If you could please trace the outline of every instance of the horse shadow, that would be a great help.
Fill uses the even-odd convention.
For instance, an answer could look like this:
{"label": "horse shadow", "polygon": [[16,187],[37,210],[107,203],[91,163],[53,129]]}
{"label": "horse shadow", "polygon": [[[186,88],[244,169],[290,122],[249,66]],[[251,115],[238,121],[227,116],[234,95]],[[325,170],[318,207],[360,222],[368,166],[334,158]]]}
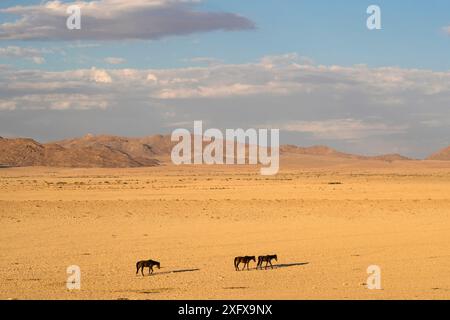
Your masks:
{"label": "horse shadow", "polygon": [[309,265],[309,262],[302,262],[300,263],[295,263],[279,264],[273,265],[274,269],[285,268],[301,266]]}
{"label": "horse shadow", "polygon": [[201,270],[197,268],[192,268],[194,269],[183,269],[168,271],[160,272],[154,271],[156,272],[147,276],[158,276],[170,274],[179,273],[196,272]]}
{"label": "horse shadow", "polygon": [[[296,267],[308,265],[311,263],[307,262],[302,262],[300,263],[295,263],[277,264],[273,264],[273,269],[279,269],[283,268]],[[267,269],[265,266],[261,268],[254,267],[249,269],[250,270],[244,269],[238,271],[257,271],[266,270],[270,270],[272,269],[269,264],[267,267]]]}

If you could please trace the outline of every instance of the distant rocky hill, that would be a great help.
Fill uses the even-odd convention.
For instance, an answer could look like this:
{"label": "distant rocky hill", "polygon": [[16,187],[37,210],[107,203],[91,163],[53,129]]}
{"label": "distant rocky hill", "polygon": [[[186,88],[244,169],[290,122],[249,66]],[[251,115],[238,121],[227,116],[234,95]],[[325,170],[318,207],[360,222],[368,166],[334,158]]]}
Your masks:
{"label": "distant rocky hill", "polygon": [[103,135],[95,136],[89,134],[83,137],[65,140],[55,142],[53,143],[68,149],[74,149],[91,148],[96,149],[107,148],[121,153],[128,156],[132,159],[145,165],[150,161],[153,161],[155,157],[170,155],[173,144],[169,136],[158,135],[140,138],[133,138]]}
{"label": "distant rocky hill", "polygon": [[413,159],[403,156],[399,154],[384,154],[386,155],[372,156],[366,157],[366,158],[374,160],[391,161],[396,161],[409,160],[413,160]]}
{"label": "distant rocky hill", "polygon": [[356,159],[360,158],[360,156],[340,152],[336,150],[326,146],[301,147],[293,145],[284,145],[280,147],[280,154],[296,154],[305,155],[326,156],[330,156],[343,158]]}
{"label": "distant rocky hill", "polygon": [[428,160],[437,160],[450,161],[450,146],[448,147],[443,149],[433,154],[426,159]]}
{"label": "distant rocky hill", "polygon": [[[0,138],[0,167],[17,166],[21,167],[26,166],[84,167],[115,167],[119,168],[156,166],[169,157],[174,144],[171,140],[169,135],[157,135],[139,138],[133,138],[105,135],[87,135],[83,137],[42,144],[31,139],[18,138],[12,139]],[[292,145],[281,145],[280,150],[281,156],[287,157],[291,155],[303,155],[362,160],[397,161],[411,160],[399,154],[393,154],[374,156],[364,156],[341,152],[326,146],[299,147]],[[430,160],[450,160],[450,147],[429,157]]]}
{"label": "distant rocky hill", "polygon": [[154,166],[160,164],[157,160],[150,158],[140,158],[136,159],[124,152],[103,145],[72,147],[68,148],[55,143],[45,144],[41,144],[31,139],[8,139],[0,138],[0,163],[4,166],[14,166],[18,167],[31,166],[79,167],[131,167]]}
{"label": "distant rocky hill", "polygon": [[326,146],[299,147],[292,145],[284,145],[280,147],[280,154],[298,154],[305,155],[326,156],[340,158],[352,159],[365,160],[375,160],[390,161],[407,160],[411,160],[411,159],[398,154],[390,154],[374,156],[365,156],[346,153],[341,152]]}

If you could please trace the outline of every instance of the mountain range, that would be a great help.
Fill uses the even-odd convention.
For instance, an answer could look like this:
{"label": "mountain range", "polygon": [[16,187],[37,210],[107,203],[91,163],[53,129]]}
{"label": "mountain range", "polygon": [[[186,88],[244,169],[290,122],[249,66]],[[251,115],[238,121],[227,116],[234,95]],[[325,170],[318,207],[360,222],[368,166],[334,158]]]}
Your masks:
{"label": "mountain range", "polygon": [[[0,137],[0,167],[18,167],[35,166],[92,168],[96,167],[113,168],[146,167],[157,166],[169,159],[173,147],[175,143],[171,141],[170,135],[157,135],[140,138],[132,138],[103,135],[95,136],[89,134],[83,137],[47,143],[40,143],[32,139],[21,138],[9,139]],[[396,161],[406,161],[411,159],[398,154],[391,154],[376,156],[367,156],[344,153],[326,146],[301,147],[292,145],[281,145],[280,150],[281,156],[296,155],[303,155],[365,160]],[[426,160],[433,160],[450,161],[450,146],[426,158]]]}

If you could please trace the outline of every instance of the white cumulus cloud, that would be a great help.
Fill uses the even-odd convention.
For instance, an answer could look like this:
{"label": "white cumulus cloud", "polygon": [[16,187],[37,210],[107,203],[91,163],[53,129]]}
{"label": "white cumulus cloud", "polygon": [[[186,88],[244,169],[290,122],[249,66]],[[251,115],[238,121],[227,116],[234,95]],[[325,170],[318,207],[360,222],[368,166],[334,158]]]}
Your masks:
{"label": "white cumulus cloud", "polygon": [[45,63],[45,58],[43,57],[43,53],[41,50],[33,48],[27,48],[15,46],[9,46],[5,47],[0,47],[0,57],[12,58],[25,59],[29,60],[36,64],[41,64]]}

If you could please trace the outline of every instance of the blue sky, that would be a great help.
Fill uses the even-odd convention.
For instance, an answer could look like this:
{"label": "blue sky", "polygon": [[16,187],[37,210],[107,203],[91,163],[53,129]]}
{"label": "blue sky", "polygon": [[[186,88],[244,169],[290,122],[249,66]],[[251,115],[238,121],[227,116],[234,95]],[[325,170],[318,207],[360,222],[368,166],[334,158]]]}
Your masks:
{"label": "blue sky", "polygon": [[[180,37],[171,37],[157,41],[143,41],[107,42],[96,48],[71,49],[73,55],[81,57],[87,55],[93,60],[102,60],[113,52],[129,59],[127,66],[139,68],[143,67],[162,68],[183,66],[187,64],[186,59],[201,56],[214,57],[229,63],[241,63],[255,60],[261,56],[295,52],[308,57],[319,63],[344,65],[365,64],[372,66],[398,66],[410,68],[424,68],[436,70],[449,70],[450,37],[443,31],[443,27],[450,25],[450,2],[445,0],[423,1],[377,1],[351,0],[343,2],[336,1],[268,0],[209,0],[200,5],[201,10],[234,12],[244,16],[255,22],[257,30],[234,32],[215,31],[208,33],[201,33]],[[375,3],[382,8],[382,31],[369,31],[366,27],[366,7]],[[44,67],[52,69],[64,69],[88,65],[92,62],[76,63],[72,61],[68,64],[60,59],[53,60]],[[29,0],[23,1],[3,0],[0,7],[5,8],[17,5],[40,4],[41,0],[33,1]],[[67,43],[39,42],[31,41],[29,45],[38,47],[63,46]],[[13,16],[0,14],[0,22],[13,21]],[[5,45],[17,45],[18,41],[3,41]]]}
{"label": "blue sky", "polygon": [[[279,127],[282,131],[282,142],[302,145],[327,144],[345,151],[372,154],[397,152],[416,157],[422,157],[449,144],[450,122],[450,32],[445,30],[450,24],[450,2],[445,0],[425,1],[376,1],[354,0],[343,1],[261,0],[207,0],[201,1],[161,0],[157,6],[149,5],[158,0],[104,0],[83,2],[82,31],[65,30],[65,10],[70,1],[21,1],[3,0],[0,4],[0,90],[0,136],[27,136],[46,141],[89,133],[100,134],[144,135],[169,132],[177,125],[188,125],[197,119],[215,127]],[[367,8],[371,3],[381,7],[382,30],[369,31],[366,26]],[[14,9],[17,4],[25,8]]]}

